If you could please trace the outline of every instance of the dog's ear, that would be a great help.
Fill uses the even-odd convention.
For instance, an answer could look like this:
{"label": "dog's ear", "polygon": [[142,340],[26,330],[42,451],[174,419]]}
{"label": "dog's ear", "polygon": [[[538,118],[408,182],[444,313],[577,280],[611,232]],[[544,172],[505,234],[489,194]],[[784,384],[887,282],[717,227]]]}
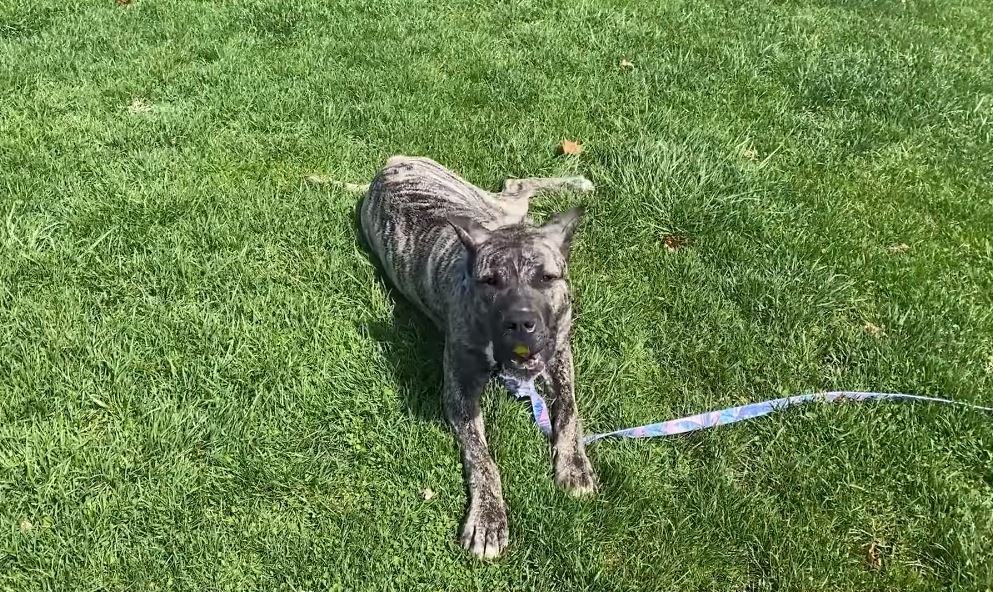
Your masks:
{"label": "dog's ear", "polygon": [[573,235],[580,221],[584,214],[584,208],[580,207],[575,207],[552,216],[541,228],[542,232],[555,246],[559,248],[564,256],[568,258]]}
{"label": "dog's ear", "polygon": [[470,252],[474,253],[490,236],[490,231],[474,220],[466,217],[458,216],[452,216],[448,218],[448,223],[453,227],[462,243]]}

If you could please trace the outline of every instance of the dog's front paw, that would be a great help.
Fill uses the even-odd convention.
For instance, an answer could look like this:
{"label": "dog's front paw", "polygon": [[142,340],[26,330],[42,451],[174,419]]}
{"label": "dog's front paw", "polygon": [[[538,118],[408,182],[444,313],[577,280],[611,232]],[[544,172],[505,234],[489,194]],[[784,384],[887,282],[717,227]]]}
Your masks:
{"label": "dog's front paw", "polygon": [[509,531],[506,510],[502,499],[490,497],[484,500],[472,500],[469,511],[466,516],[460,539],[461,545],[479,558],[484,559],[493,559],[503,554],[507,546]]}
{"label": "dog's front paw", "polygon": [[557,456],[555,466],[555,481],[557,485],[576,497],[588,496],[596,492],[598,485],[595,473],[587,456],[580,451],[569,455]]}

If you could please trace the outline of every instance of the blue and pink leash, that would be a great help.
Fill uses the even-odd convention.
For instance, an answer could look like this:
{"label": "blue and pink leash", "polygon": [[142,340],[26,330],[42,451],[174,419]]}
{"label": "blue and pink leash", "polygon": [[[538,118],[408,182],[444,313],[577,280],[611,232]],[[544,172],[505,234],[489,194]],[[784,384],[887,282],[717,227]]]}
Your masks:
{"label": "blue and pink leash", "polygon": [[[641,439],[677,435],[739,422],[769,415],[778,410],[811,402],[874,401],[925,402],[953,405],[975,410],[993,413],[993,408],[942,398],[896,393],[865,392],[859,391],[831,391],[790,396],[702,413],[671,420],[597,434],[588,435],[584,438],[586,445],[607,438]],[[529,400],[535,423],[545,436],[551,436],[551,425],[547,403],[538,392],[533,380],[525,381],[503,374],[500,378],[504,385],[518,400]]]}

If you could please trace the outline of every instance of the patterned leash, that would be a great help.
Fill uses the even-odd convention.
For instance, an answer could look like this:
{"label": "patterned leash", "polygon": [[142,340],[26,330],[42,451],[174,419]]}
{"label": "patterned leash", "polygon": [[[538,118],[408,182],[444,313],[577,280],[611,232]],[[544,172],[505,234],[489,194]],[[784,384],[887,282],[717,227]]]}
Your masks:
{"label": "patterned leash", "polygon": [[[817,401],[828,402],[853,401],[912,401],[948,404],[993,413],[993,408],[940,398],[898,393],[886,393],[851,391],[833,391],[791,396],[702,413],[672,420],[598,434],[585,436],[586,445],[610,437],[634,439],[677,435],[734,423],[768,415],[780,409]],[[514,377],[502,375],[501,379],[507,389],[519,400],[529,400],[535,422],[545,436],[551,436],[551,425],[547,404],[538,392],[533,381],[522,381]]]}

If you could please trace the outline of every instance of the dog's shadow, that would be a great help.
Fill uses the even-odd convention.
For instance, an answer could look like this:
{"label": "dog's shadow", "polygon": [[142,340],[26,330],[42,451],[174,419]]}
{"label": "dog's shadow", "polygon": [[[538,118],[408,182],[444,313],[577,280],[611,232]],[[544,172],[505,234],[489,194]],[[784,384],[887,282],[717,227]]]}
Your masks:
{"label": "dog's shadow", "polygon": [[375,321],[366,325],[369,336],[381,344],[391,367],[398,394],[411,415],[426,421],[442,421],[443,417],[441,403],[443,340],[440,334],[420,312],[387,283],[386,279],[379,274],[381,279],[387,287],[395,304],[392,321]]}
{"label": "dog's shadow", "polygon": [[444,340],[437,328],[391,284],[376,256],[372,252],[364,238],[359,218],[359,209],[363,200],[359,200],[355,210],[354,226],[359,246],[373,266],[377,279],[386,289],[394,304],[392,319],[372,321],[361,326],[369,336],[382,346],[401,400],[411,415],[425,421],[444,422],[441,403],[442,373]]}

